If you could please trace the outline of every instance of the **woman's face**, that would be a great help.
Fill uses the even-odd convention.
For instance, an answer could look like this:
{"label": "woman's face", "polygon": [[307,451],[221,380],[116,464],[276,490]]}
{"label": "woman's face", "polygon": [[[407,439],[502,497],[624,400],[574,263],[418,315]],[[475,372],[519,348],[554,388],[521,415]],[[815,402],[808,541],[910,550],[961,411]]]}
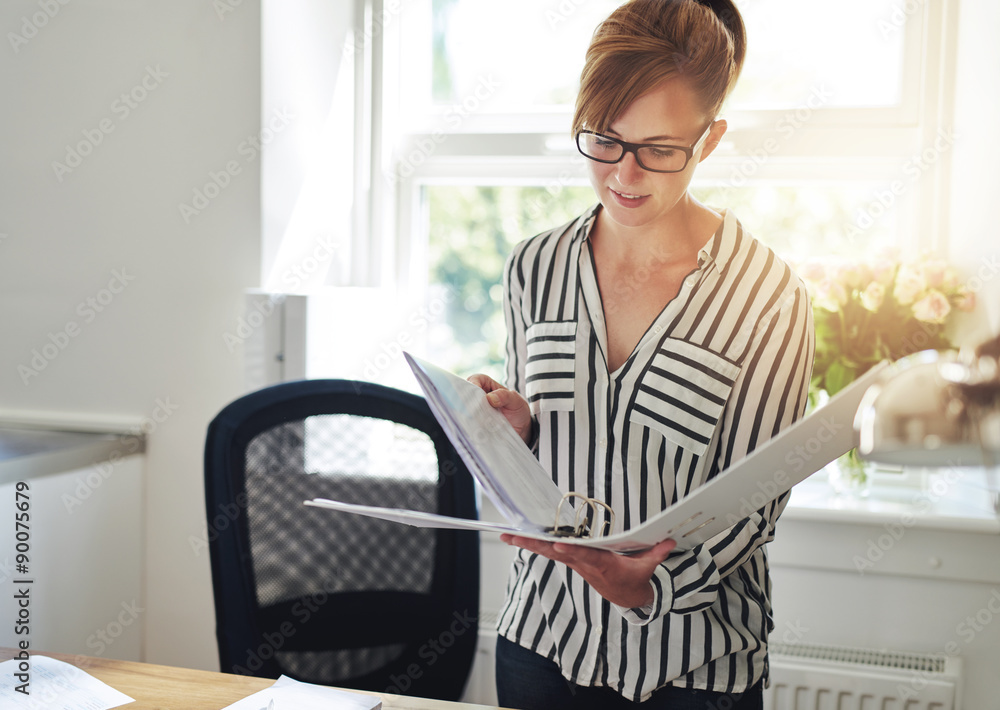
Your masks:
{"label": "woman's face", "polygon": [[[719,121],[714,125],[708,138],[694,154],[683,171],[676,173],[659,173],[647,171],[638,165],[634,153],[629,152],[615,165],[586,160],[590,181],[609,218],[620,226],[633,228],[652,227],[666,223],[671,212],[686,193],[697,163],[714,149],[725,129],[725,122]],[[682,79],[669,79],[635,100],[612,123],[605,133],[626,142],[667,144],[690,147],[702,136],[711,118],[700,110],[696,95]]]}

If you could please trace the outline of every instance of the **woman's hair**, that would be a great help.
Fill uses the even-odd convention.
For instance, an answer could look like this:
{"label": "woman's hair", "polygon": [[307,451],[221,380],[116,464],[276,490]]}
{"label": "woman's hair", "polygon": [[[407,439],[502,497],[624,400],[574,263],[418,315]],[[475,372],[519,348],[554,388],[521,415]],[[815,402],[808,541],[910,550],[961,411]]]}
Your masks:
{"label": "woman's hair", "polygon": [[573,134],[585,127],[602,133],[636,99],[666,79],[683,77],[695,92],[708,116],[715,118],[738,77],[745,57],[746,37],[743,21],[732,0],[630,0],[617,9],[596,29],[586,55],[573,123]]}

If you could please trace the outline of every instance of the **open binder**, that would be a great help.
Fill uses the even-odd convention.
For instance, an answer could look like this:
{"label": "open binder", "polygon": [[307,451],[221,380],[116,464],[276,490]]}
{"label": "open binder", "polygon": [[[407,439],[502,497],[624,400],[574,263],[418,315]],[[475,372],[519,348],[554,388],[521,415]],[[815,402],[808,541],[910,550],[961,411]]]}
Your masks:
{"label": "open binder", "polygon": [[578,529],[579,509],[562,503],[564,495],[499,411],[492,409],[480,387],[407,353],[406,358],[425,394],[429,406],[465,463],[508,523],[468,520],[421,512],[350,504],[326,499],[306,500],[306,505],[344,511],[423,527],[483,530],[625,552],[647,549],[664,539],[673,538],[680,549],[688,549],[707,540],[761,508],[853,447],[853,419],[865,391],[888,363],[875,366],[825,404],[758,447],[754,451],[681,500],[627,531],[613,530],[604,535],[566,536],[561,531]]}

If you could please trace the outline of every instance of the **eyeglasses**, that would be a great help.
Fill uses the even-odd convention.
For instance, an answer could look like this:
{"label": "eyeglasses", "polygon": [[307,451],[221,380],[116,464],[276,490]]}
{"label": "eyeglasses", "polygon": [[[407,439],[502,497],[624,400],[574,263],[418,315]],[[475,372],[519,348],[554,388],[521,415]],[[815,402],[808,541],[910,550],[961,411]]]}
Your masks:
{"label": "eyeglasses", "polygon": [[674,173],[683,171],[693,155],[701,146],[709,135],[714,120],[705,130],[699,139],[691,147],[660,144],[649,144],[631,143],[588,130],[582,130],[577,133],[576,140],[579,151],[586,157],[597,162],[612,164],[620,162],[628,152],[633,153],[639,166],[647,171],[661,173]]}

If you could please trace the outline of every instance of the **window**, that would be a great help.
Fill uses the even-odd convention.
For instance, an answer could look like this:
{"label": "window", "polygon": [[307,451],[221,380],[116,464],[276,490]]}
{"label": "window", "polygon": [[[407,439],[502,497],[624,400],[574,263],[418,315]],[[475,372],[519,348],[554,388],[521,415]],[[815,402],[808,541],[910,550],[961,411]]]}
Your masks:
{"label": "window", "polygon": [[[372,191],[380,221],[371,235],[381,252],[384,281],[398,285],[412,302],[445,303],[423,343],[427,357],[458,371],[483,370],[500,375],[503,337],[499,280],[504,259],[514,242],[574,217],[594,199],[568,131],[578,78],[592,30],[619,2],[513,0],[500,6],[475,0],[407,0],[391,22],[383,22],[374,153],[382,180],[372,177]],[[739,3],[748,28],[749,51],[741,81],[724,112],[730,127],[722,146],[700,168],[692,191],[709,205],[733,208],[750,231],[787,257],[798,258],[821,254],[852,254],[877,247],[940,248],[947,213],[946,190],[937,189],[948,172],[950,40],[955,21],[941,0],[847,0],[833,5],[792,0],[757,0]]]}
{"label": "window", "polygon": [[[730,101],[731,108],[741,110],[763,110],[795,108],[815,91],[821,94],[824,106],[842,108],[893,108],[901,105],[905,97],[904,84],[913,80],[916,67],[905,62],[907,16],[894,14],[898,2],[887,0],[843,0],[834,8],[816,3],[805,4],[791,0],[768,0],[764,2],[739,3],[749,35],[747,66]],[[822,28],[822,31],[802,31],[805,27]]]}
{"label": "window", "polygon": [[506,333],[502,310],[502,272],[507,254],[520,238],[568,221],[593,204],[593,192],[589,186],[569,186],[433,184],[423,187],[420,199],[427,204],[428,282],[455,295],[448,302],[444,317],[449,326],[429,356],[447,363],[456,372],[486,371],[502,382],[503,345]]}

